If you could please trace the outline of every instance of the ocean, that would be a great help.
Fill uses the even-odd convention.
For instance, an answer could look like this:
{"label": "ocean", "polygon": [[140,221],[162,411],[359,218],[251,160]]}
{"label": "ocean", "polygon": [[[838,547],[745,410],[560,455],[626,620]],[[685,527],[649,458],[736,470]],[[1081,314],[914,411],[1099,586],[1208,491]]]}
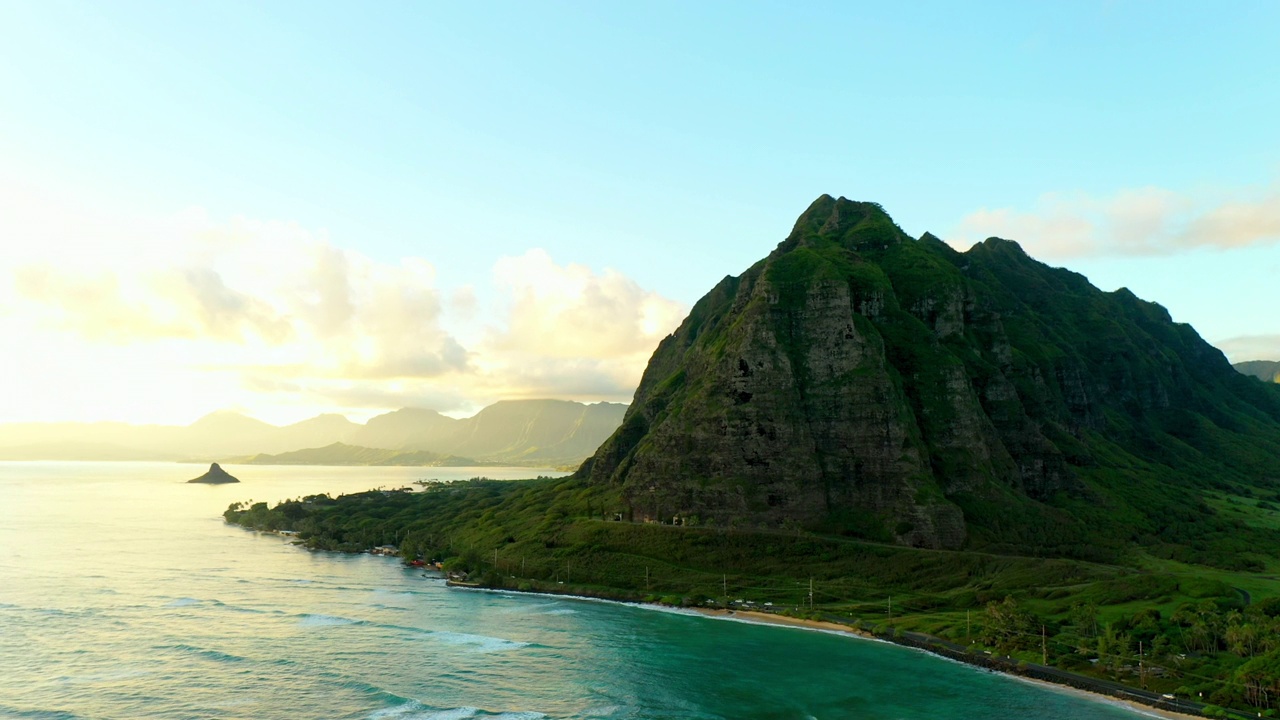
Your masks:
{"label": "ocean", "polygon": [[656,608],[556,597],[450,589],[440,579],[383,557],[307,552],[285,538],[225,525],[220,516],[229,503],[404,486],[417,479],[512,478],[553,472],[513,468],[349,468],[228,466],[241,485],[186,485],[208,467],[163,463],[8,463],[0,463],[0,718],[109,719],[189,718],[446,720],[472,718],[679,718],[788,720],[980,718],[986,720],[1141,718],[1135,710],[1002,676],[890,644],[813,631],[727,621]]}

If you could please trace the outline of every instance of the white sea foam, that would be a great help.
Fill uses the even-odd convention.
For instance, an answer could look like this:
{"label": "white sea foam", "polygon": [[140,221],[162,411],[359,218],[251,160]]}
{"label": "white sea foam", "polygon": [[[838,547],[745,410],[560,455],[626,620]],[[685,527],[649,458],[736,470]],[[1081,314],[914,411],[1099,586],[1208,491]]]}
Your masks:
{"label": "white sea foam", "polygon": [[430,708],[416,701],[411,701],[401,705],[376,711],[368,715],[368,720],[467,720],[471,718],[483,718],[489,720],[537,720],[548,717],[542,713],[527,711],[519,711],[490,713],[475,707],[462,707],[442,709]]}
{"label": "white sea foam", "polygon": [[494,652],[512,650],[526,647],[528,643],[487,636],[453,632],[449,631],[433,631],[428,633],[432,638],[448,644],[474,647],[477,652]]}
{"label": "white sea foam", "polygon": [[415,701],[403,704],[403,705],[375,712],[369,716],[370,720],[380,720],[394,718],[405,720],[462,720],[475,717],[479,711],[476,707],[464,707],[440,710],[428,708]]}
{"label": "white sea foam", "polygon": [[617,604],[633,607],[649,611],[692,617],[710,617],[694,609],[675,607],[657,604],[626,602],[619,601]]}
{"label": "white sea foam", "polygon": [[299,620],[298,624],[305,627],[343,626],[357,623],[358,621],[343,617],[318,614],[306,614]]}
{"label": "white sea foam", "polygon": [[[410,701],[397,706],[378,710],[371,713],[367,716],[367,720],[389,720],[393,719],[406,720],[416,720],[437,717],[434,710],[427,708],[417,701]],[[457,717],[469,717],[472,715],[454,716]],[[472,711],[474,715],[474,708],[467,708]]]}
{"label": "white sea foam", "polygon": [[[496,612],[504,614],[543,614],[537,611],[556,607],[557,603],[552,602],[542,603],[531,603],[526,602],[498,608]],[[503,594],[496,597],[505,598],[515,598],[516,596]]]}
{"label": "white sea foam", "polygon": [[166,603],[165,607],[185,607],[200,604],[200,600],[188,597],[183,597]]}

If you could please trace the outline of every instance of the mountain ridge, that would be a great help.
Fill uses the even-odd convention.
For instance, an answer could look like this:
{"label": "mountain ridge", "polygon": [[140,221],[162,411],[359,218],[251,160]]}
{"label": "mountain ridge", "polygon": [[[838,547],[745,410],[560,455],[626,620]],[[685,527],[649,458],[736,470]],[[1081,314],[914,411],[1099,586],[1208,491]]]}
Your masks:
{"label": "mountain ridge", "polygon": [[261,454],[229,460],[228,464],[267,465],[373,466],[461,467],[473,467],[499,464],[478,461],[474,459],[419,450],[410,450],[371,448],[336,442],[322,447],[307,448],[276,454]]}
{"label": "mountain ridge", "polygon": [[[576,476],[619,491],[629,518],[771,527],[802,527],[922,547],[1038,547],[1041,552],[1079,556],[1118,551],[1124,534],[1140,533],[1163,552],[1212,552],[1225,563],[1230,541],[1190,550],[1185,544],[1184,523],[1217,523],[1200,497],[1206,489],[1243,484],[1272,489],[1280,480],[1280,395],[1241,376],[1188,325],[1173,322],[1166,310],[1123,289],[1106,294],[1077,273],[1036,262],[1015,242],[992,237],[960,253],[926,232],[918,241],[907,236],[878,205],[822,196],[801,215],[787,239],[740,275],[726,277],[696,304],[681,326],[658,345],[620,428],[579,470]],[[1023,528],[1000,522],[1012,512],[1026,518]]]}
{"label": "mountain ridge", "polygon": [[[626,405],[607,403],[586,404],[559,400],[518,400],[495,403],[470,418],[454,419],[423,408],[405,408],[380,415],[361,425],[335,414],[325,414],[279,427],[228,410],[211,413],[186,426],[130,425],[123,423],[0,423],[0,460],[190,460],[204,462],[307,452],[315,458],[324,455],[315,451],[335,443],[382,452],[373,453],[380,463],[399,454],[405,463],[417,452],[424,463],[468,461],[481,464],[498,463],[541,467],[577,465],[607,437],[620,421]],[[329,454],[341,464],[359,464],[360,450]]]}
{"label": "mountain ridge", "polygon": [[1265,382],[1280,383],[1280,361],[1256,360],[1237,363],[1233,365],[1235,369],[1245,375],[1257,378]]}

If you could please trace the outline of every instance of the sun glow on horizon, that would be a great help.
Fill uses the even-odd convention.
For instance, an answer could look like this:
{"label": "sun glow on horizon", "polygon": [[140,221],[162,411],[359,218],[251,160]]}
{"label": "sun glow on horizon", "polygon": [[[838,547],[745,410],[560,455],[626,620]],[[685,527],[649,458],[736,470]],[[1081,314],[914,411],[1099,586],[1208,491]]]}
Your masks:
{"label": "sun glow on horizon", "polygon": [[0,422],[65,420],[184,424],[215,410],[234,409],[278,425],[329,411],[359,418],[409,405],[466,414],[499,399],[550,397],[627,402],[652,349],[683,317],[686,307],[644,289],[618,271],[559,264],[538,248],[519,256],[496,258],[490,287],[441,287],[435,265],[424,256],[381,262],[295,224],[244,219],[217,221],[196,207],[159,219],[117,218],[109,221],[47,202],[11,203],[0,214],[0,237],[31,239],[5,245],[0,283],[0,330],[18,352],[5,353],[0,371],[0,393],[10,400],[0,410]]}
{"label": "sun glow on horizon", "polygon": [[[310,6],[16,0],[0,10],[0,338],[0,421],[108,420],[183,423],[227,407],[280,424],[328,411],[358,416],[411,405],[461,414],[508,397],[629,401],[651,352],[703,293],[770,253],[813,197],[826,193],[879,203],[903,226],[962,245],[995,234],[1015,239],[1034,257],[1079,271],[1105,291],[1124,286],[1167,309],[1236,360],[1280,358],[1280,331],[1270,308],[1280,270],[1280,148],[1275,135],[1278,4],[1248,1],[1233,14],[1191,4],[1154,11],[1142,3],[1024,4],[1016,7],[749,4],[727,14],[714,4],[664,9],[616,3],[585,13],[525,4],[506,5],[500,15],[475,5]],[[849,27],[875,28],[851,44]]]}

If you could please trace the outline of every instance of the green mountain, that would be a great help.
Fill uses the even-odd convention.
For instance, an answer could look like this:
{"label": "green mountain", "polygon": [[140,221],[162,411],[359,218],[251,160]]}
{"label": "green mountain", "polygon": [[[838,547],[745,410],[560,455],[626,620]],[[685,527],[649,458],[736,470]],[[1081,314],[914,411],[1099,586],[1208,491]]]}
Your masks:
{"label": "green mountain", "polygon": [[1212,555],[1228,563],[1237,545],[1204,499],[1205,492],[1245,487],[1273,493],[1280,482],[1280,392],[1243,377],[1188,325],[1175,323],[1164,309],[1123,289],[1107,294],[1082,276],[1035,261],[1014,242],[992,238],[961,254],[928,233],[917,241],[904,234],[878,205],[823,196],[811,205],[778,248],[738,277],[727,277],[695,305],[687,319],[655,351],[621,427],[577,473],[594,484],[618,489],[628,517],[670,522],[673,518],[760,528],[800,527],[921,547],[969,548],[1102,558],[1135,539],[1166,555]]}
{"label": "green mountain", "polygon": [[446,570],[494,588],[590,595],[689,606],[754,607],[853,625],[882,637],[917,644],[923,632],[955,643],[935,650],[985,665],[1005,654],[1020,668],[1043,662],[1113,683],[1249,711],[1271,712],[1279,682],[1280,593],[1280,388],[1239,374],[1191,328],[1125,290],[1101,292],[1077,274],[1036,263],[1013,242],[991,239],[960,254],[931,236],[909,239],[877,205],[822,197],[774,252],[738,277],[724,278],[657,349],[620,427],[572,477],[428,484],[421,492],[373,492],[229,506],[225,519],[248,528],[293,530],[308,548],[351,551],[397,542],[405,559],[439,559]]}
{"label": "green mountain", "polygon": [[1234,364],[1235,369],[1241,373],[1250,376],[1258,378],[1266,382],[1280,383],[1280,361],[1272,361],[1259,360],[1255,361],[1246,361]]}

